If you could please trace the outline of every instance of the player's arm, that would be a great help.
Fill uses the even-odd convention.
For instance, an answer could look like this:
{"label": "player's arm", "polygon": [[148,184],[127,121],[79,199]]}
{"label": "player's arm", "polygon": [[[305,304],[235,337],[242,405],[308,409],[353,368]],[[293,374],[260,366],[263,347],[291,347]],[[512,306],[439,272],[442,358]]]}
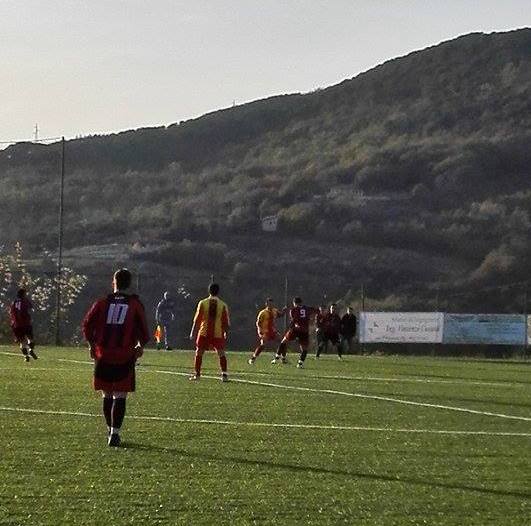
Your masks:
{"label": "player's arm", "polygon": [[227,306],[224,306],[222,312],[221,318],[222,328],[224,335],[225,338],[227,338],[227,334],[230,327],[230,322],[229,311]]}
{"label": "player's arm", "polygon": [[290,308],[288,312],[289,312],[288,321],[289,328],[293,329],[295,327],[296,323],[294,317],[294,309],[292,308]]}
{"label": "player's arm", "polygon": [[260,338],[263,336],[262,329],[263,322],[265,315],[263,311],[260,311],[257,317],[256,324],[257,332]]}
{"label": "player's arm", "polygon": [[197,336],[201,322],[203,321],[203,311],[201,302],[199,302],[196,309],[190,334],[190,340],[195,340]]}
{"label": "player's arm", "polygon": [[175,304],[173,303],[172,302],[170,312],[172,321],[176,320],[175,319]]}
{"label": "player's arm", "polygon": [[96,325],[99,313],[100,307],[100,302],[95,302],[91,307],[83,320],[82,325],[82,331],[84,338],[87,342],[89,346],[89,351],[91,358],[95,358],[94,351],[97,335],[96,329]]}
{"label": "player's arm", "polygon": [[135,349],[137,359],[142,356],[144,346],[146,345],[150,338],[145,315],[145,311],[142,303],[138,301],[136,312],[136,326],[138,333],[138,341]]}

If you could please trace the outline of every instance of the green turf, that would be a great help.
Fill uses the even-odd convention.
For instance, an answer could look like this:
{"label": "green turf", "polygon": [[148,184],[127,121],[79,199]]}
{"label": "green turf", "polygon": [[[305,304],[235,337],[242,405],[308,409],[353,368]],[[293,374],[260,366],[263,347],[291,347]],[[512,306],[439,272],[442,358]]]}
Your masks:
{"label": "green turf", "polygon": [[[33,525],[212,524],[487,525],[528,525],[531,518],[531,363],[403,357],[347,357],[341,362],[328,355],[317,361],[309,356],[304,370],[294,368],[294,354],[290,365],[271,365],[266,354],[252,367],[247,365],[245,354],[229,353],[230,377],[258,383],[220,383],[214,354],[205,357],[204,378],[195,385],[179,374],[189,371],[193,355],[188,352],[147,352],[138,368],[137,391],[129,400],[123,434],[124,448],[108,449],[99,396],[91,390],[91,364],[83,351],[71,349],[42,348],[39,361],[26,364],[12,347],[0,347],[0,525]],[[405,430],[485,431],[484,435],[412,433]],[[457,412],[447,408],[405,404],[376,397],[473,410],[480,413]],[[87,415],[25,413],[7,408],[82,413]],[[326,426],[331,428],[287,427],[283,424]],[[185,421],[153,420],[142,417],[167,417]],[[528,436],[496,436],[497,431]],[[285,389],[281,386],[309,388],[313,391]],[[331,426],[370,428],[374,429],[335,429]],[[488,416],[485,412],[515,417]],[[224,422],[190,422],[199,419]]]}

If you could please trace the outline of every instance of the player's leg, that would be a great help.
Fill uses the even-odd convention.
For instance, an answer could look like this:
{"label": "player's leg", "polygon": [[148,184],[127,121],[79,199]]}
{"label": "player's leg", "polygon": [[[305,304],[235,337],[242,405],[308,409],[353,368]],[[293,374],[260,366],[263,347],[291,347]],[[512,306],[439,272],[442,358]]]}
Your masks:
{"label": "player's leg", "polygon": [[13,334],[15,342],[18,343],[21,352],[26,362],[29,362],[30,360],[28,353],[28,350],[26,346],[26,341],[25,336],[22,332],[20,328],[16,327],[12,327]]}
{"label": "player's leg", "polygon": [[111,426],[108,444],[110,446],[116,447],[120,445],[120,430],[122,426],[126,410],[126,401],[127,393],[115,391],[112,395],[113,402],[111,412]]}
{"label": "player's leg", "polygon": [[254,364],[254,363],[258,357],[264,349],[265,345],[265,342],[263,338],[260,338],[257,346],[248,361],[250,365]]}
{"label": "player's leg", "polygon": [[197,381],[200,379],[203,356],[204,352],[206,348],[198,343],[196,347],[194,362],[194,374],[189,379],[193,381]]}
{"label": "player's leg", "polygon": [[341,348],[341,351],[342,355],[345,351],[345,348],[347,344],[347,341],[345,337],[341,335],[340,334],[339,340],[339,344]]}
{"label": "player's leg", "polygon": [[35,352],[35,344],[34,340],[33,331],[31,327],[30,327],[27,332],[26,336],[29,350],[29,354],[32,358],[36,360],[38,357]]}
{"label": "player's leg", "polygon": [[300,350],[299,359],[297,365],[298,368],[302,368],[305,360],[307,356],[309,344],[309,334],[300,333],[298,337],[299,344]]}
{"label": "player's leg", "polygon": [[300,346],[300,352],[298,361],[297,366],[297,368],[303,368],[305,360],[307,356],[308,350],[308,345],[306,344],[300,343],[299,348]]}
{"label": "player's leg", "polygon": [[164,325],[164,337],[165,349],[168,350],[172,350],[171,342],[172,338],[171,329],[169,322]]}
{"label": "player's leg", "polygon": [[216,351],[218,355],[220,368],[221,370],[221,378],[223,382],[227,382],[228,380],[227,365],[227,358],[225,352],[223,348],[216,348]]}
{"label": "player's leg", "polygon": [[103,413],[107,427],[108,435],[111,435],[112,419],[113,394],[113,393],[109,391],[102,391],[102,407]]}
{"label": "player's leg", "polygon": [[317,347],[316,353],[315,357],[318,359],[323,351],[325,346],[325,341],[324,336],[322,330],[320,330],[316,333]]}
{"label": "player's leg", "polygon": [[341,360],[343,352],[341,338],[340,340],[339,336],[336,336],[332,342],[335,346],[337,351],[338,359]]}
{"label": "player's leg", "polygon": [[274,364],[278,362],[279,360],[283,363],[287,363],[287,350],[290,339],[289,335],[287,333],[281,341],[276,351],[276,353],[271,363]]}
{"label": "player's leg", "polygon": [[24,360],[27,362],[31,361],[30,360],[30,359],[26,343],[22,338],[19,342],[19,345],[21,352],[24,356]]}

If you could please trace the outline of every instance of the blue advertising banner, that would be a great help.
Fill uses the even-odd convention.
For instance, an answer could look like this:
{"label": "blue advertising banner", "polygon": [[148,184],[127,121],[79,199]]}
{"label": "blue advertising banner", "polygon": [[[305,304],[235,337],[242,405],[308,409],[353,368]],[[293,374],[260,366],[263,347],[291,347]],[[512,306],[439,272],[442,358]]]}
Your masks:
{"label": "blue advertising banner", "polygon": [[486,344],[509,345],[525,345],[526,341],[526,318],[524,315],[500,314],[444,314],[443,344]]}

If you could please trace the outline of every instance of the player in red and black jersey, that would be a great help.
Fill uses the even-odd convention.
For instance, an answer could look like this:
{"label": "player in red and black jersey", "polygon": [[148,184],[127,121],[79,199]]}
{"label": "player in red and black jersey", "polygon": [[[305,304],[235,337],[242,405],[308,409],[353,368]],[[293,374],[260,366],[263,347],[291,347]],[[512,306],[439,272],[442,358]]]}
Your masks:
{"label": "player in red and black jersey", "polygon": [[35,346],[31,316],[31,312],[33,308],[31,301],[27,297],[25,289],[22,288],[17,291],[17,296],[10,307],[10,323],[16,342],[19,343],[21,351],[24,356],[25,361],[29,363],[30,356],[35,359],[38,358],[34,350]]}
{"label": "player in red and black jersey", "polygon": [[324,321],[327,314],[327,309],[326,305],[319,305],[319,311],[315,318],[315,330],[317,347],[316,358],[319,358],[319,348],[323,345],[325,336],[324,335]]}
{"label": "player in red and black jersey", "polygon": [[108,428],[108,446],[116,446],[120,444],[120,430],[125,414],[127,393],[135,390],[135,362],[143,353],[143,347],[150,340],[143,306],[138,296],[125,293],[131,283],[131,273],[126,269],[120,269],[114,274],[112,283],[113,293],[95,302],[85,316],[82,327],[84,336],[89,345],[90,356],[95,362],[93,385],[95,390],[103,391],[103,411]]}
{"label": "player in red and black jersey", "polygon": [[338,313],[336,304],[330,304],[329,312],[322,317],[319,330],[318,347],[316,353],[316,358],[319,358],[321,353],[327,348],[329,342],[336,347],[338,358],[342,359],[342,348],[340,338],[341,322],[341,318]]}
{"label": "player in red and black jersey", "polygon": [[298,340],[300,351],[297,367],[302,368],[307,355],[309,343],[309,327],[311,319],[319,311],[315,308],[304,305],[300,297],[293,298],[293,307],[289,310],[290,323],[288,331],[285,334],[278,348],[275,356],[271,363],[275,364],[279,360],[286,364],[286,359],[287,347],[290,341]]}

